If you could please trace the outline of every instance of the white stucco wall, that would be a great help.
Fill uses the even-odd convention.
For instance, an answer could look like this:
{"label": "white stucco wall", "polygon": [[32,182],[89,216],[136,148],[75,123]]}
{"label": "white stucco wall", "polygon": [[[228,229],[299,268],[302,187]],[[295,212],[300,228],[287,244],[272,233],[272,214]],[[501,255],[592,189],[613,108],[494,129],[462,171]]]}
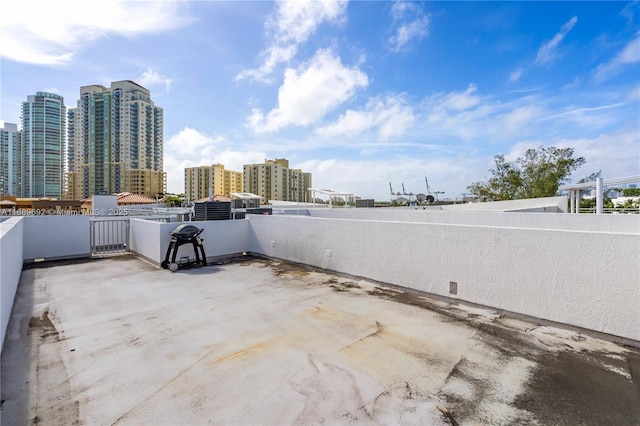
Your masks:
{"label": "white stucco wall", "polygon": [[[170,232],[182,224],[190,224],[204,230],[199,236],[204,240],[203,246],[208,259],[247,251],[249,245],[250,225],[249,220],[231,220],[176,223],[167,223],[151,222],[140,219],[131,219],[131,250],[135,253],[143,256],[154,263],[159,264],[165,259],[167,249],[170,243]],[[187,256],[193,259],[195,255],[191,244],[186,244],[179,247],[177,259],[183,256]]]}
{"label": "white stucco wall", "polygon": [[453,224],[528,228],[609,232],[623,232],[640,233],[640,215],[626,215],[560,214],[540,213],[453,211],[426,210],[410,208],[363,208],[361,209],[309,209],[308,214],[313,217],[410,222],[415,222],[439,224]]}
{"label": "white stucco wall", "polygon": [[77,215],[63,216],[55,215],[51,216],[25,216],[24,233],[24,247],[23,254],[25,262],[37,259],[53,260],[57,259],[89,257],[90,253],[89,220],[89,216],[83,215]]}
{"label": "white stucco wall", "polygon": [[3,345],[4,341],[21,272],[23,263],[23,241],[24,219],[19,217],[14,217],[0,222],[0,334],[0,345]]}
{"label": "white stucco wall", "polygon": [[[533,229],[495,226],[331,219],[296,216],[251,216],[252,231],[250,250],[261,254],[368,278],[523,314],[634,339],[640,341],[640,264],[640,233],[579,231],[537,228]],[[458,285],[458,296],[448,294],[451,280]]]}
{"label": "white stucco wall", "polygon": [[442,210],[451,211],[508,211],[512,212],[519,211],[558,212],[568,212],[568,196],[559,196],[557,197],[551,197],[524,199],[476,203],[456,204],[439,206]]}
{"label": "white stucco wall", "polygon": [[117,202],[117,196],[113,195],[92,195],[92,208],[91,215],[100,216],[110,216],[116,214],[119,210]]}
{"label": "white stucco wall", "polygon": [[139,255],[156,264],[160,264],[161,253],[163,249],[160,244],[162,228],[163,223],[141,219],[130,218],[130,249],[132,253]]}

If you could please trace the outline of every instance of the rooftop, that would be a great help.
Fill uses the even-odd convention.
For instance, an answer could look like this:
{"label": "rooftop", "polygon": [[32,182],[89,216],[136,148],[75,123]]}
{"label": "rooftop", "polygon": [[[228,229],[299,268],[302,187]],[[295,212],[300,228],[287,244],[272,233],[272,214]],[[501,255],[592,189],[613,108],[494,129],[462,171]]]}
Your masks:
{"label": "rooftop", "polygon": [[427,297],[421,293],[263,257],[235,257],[219,264],[171,273],[130,255],[109,258],[39,263],[22,271],[2,359],[2,424],[294,424],[568,424],[633,424],[640,418],[640,350],[563,329],[543,326],[494,311]]}

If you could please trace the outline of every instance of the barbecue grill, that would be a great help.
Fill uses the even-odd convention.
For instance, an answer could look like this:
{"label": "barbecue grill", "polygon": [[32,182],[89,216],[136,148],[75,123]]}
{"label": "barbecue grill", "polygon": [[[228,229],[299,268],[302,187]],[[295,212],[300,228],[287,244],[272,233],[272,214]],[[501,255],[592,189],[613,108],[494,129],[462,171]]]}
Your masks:
{"label": "barbecue grill", "polygon": [[[180,267],[191,266],[206,266],[206,257],[203,245],[203,240],[198,236],[204,231],[192,225],[185,224],[179,226],[170,232],[171,238],[166,254],[165,259],[161,264],[164,269],[168,269],[174,272]],[[176,259],[179,247],[185,244],[192,244],[195,252],[195,260],[191,260],[188,256],[180,258],[176,263]],[[168,260],[171,256],[171,261]]]}

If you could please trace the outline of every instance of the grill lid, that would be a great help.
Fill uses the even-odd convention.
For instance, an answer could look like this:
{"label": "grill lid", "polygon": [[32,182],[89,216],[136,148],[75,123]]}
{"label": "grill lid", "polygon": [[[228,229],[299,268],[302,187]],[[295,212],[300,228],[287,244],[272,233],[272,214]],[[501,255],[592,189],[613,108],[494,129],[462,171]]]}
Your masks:
{"label": "grill lid", "polygon": [[188,224],[184,224],[179,226],[172,231],[170,235],[176,238],[183,239],[190,239],[196,237],[204,230]]}

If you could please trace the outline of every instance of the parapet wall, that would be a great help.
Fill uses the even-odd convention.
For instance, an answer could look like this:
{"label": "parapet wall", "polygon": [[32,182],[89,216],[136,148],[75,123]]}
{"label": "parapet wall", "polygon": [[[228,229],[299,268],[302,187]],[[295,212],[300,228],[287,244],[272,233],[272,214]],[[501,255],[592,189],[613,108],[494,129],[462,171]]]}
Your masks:
{"label": "parapet wall", "polygon": [[[640,341],[640,265],[640,223],[635,216],[635,232],[599,231],[613,226],[598,223],[611,220],[602,215],[592,215],[592,230],[567,230],[544,227],[544,219],[529,216],[536,224],[536,228],[462,223],[430,223],[372,220],[338,219],[298,216],[250,216],[252,232],[250,250],[261,254],[410,288],[437,295],[444,296],[624,337]],[[482,219],[488,221],[509,220],[512,213],[475,213],[495,216]],[[540,214],[554,224],[558,216],[577,217],[573,215]],[[456,283],[457,295],[450,292],[451,283]]]}
{"label": "parapet wall", "polygon": [[83,215],[60,216],[56,215],[46,216],[32,216],[24,217],[25,222],[24,229],[24,243],[23,258],[25,262],[33,261],[37,259],[51,260],[75,258],[85,258],[90,256],[89,216]]}
{"label": "parapet wall", "polygon": [[0,345],[3,345],[4,341],[21,272],[23,263],[23,239],[24,219],[19,217],[13,217],[3,221],[0,225],[0,334]]}
{"label": "parapet wall", "polygon": [[346,208],[324,209],[309,209],[305,211],[309,216],[327,218],[384,221],[413,222],[439,224],[459,224],[479,226],[504,227],[514,228],[571,230],[591,232],[619,232],[640,233],[640,216],[630,214],[609,214],[605,215],[577,214],[524,213],[514,212],[452,211],[445,211],[406,207],[396,207],[394,208],[370,208],[362,209]]}
{"label": "parapet wall", "polygon": [[[203,230],[201,236],[206,256],[210,260],[223,256],[245,252],[249,244],[250,224],[248,220],[224,220],[222,221],[197,221],[187,223]],[[143,257],[156,265],[160,265],[165,258],[171,237],[170,233],[182,223],[163,223],[131,218],[130,223],[130,241],[132,253]],[[194,252],[192,244],[186,244],[179,247],[176,260],[183,256],[194,257]]]}

